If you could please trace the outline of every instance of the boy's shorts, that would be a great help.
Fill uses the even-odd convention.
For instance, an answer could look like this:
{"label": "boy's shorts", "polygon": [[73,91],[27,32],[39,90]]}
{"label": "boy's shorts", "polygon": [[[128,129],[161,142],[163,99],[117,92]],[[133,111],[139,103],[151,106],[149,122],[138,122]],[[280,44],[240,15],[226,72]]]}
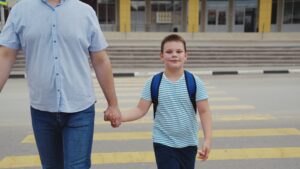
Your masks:
{"label": "boy's shorts", "polygon": [[153,143],[156,161],[157,167],[159,169],[194,169],[195,165],[195,160],[197,152],[197,146],[190,146],[182,148],[175,148],[171,147],[161,144],[157,143]]}

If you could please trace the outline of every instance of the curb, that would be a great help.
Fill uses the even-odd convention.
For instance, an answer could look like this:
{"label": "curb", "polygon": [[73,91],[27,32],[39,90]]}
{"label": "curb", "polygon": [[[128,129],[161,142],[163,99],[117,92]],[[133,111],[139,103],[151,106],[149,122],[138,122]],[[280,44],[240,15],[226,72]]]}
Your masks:
{"label": "curb", "polygon": [[[288,70],[247,70],[229,71],[191,71],[195,74],[200,75],[238,75],[257,74],[285,74],[300,73],[300,69],[290,69]],[[114,73],[114,77],[135,77],[152,76],[154,75],[158,72],[133,72],[131,73]]]}
{"label": "curb", "polygon": [[[286,70],[247,70],[229,71],[204,71],[191,71],[195,74],[200,75],[238,75],[257,74],[285,74],[300,73],[300,69],[290,69]],[[114,77],[137,77],[152,76],[156,74],[158,72],[115,72],[113,73]],[[26,74],[22,72],[18,72],[20,73],[13,73],[9,75],[9,78],[13,78],[15,79],[22,78],[26,78]],[[92,74],[93,77],[96,77],[94,71]]]}

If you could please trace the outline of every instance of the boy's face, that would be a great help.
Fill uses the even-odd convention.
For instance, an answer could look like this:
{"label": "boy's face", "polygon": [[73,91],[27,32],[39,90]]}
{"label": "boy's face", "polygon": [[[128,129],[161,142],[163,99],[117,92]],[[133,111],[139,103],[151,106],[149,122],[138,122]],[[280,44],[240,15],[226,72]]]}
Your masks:
{"label": "boy's face", "polygon": [[178,41],[171,41],[165,43],[163,49],[163,53],[159,54],[161,59],[164,63],[167,69],[182,69],[185,62],[187,59],[187,55],[184,49],[184,46],[182,42]]}

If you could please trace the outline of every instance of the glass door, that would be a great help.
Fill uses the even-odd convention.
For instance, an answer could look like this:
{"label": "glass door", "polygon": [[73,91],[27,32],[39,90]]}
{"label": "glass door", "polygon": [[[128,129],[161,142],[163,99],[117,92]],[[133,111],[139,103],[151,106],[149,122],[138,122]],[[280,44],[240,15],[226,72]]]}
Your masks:
{"label": "glass door", "polygon": [[256,32],[255,27],[255,20],[256,16],[255,13],[255,9],[253,8],[246,8],[245,11],[245,19],[244,32]]}
{"label": "glass door", "polygon": [[131,0],[131,31],[134,32],[144,32],[145,30],[146,18],[145,5],[146,7],[145,0]]}
{"label": "glass door", "polygon": [[206,14],[207,18],[206,27],[206,32],[227,32],[228,30],[227,16],[228,8],[228,1],[226,0],[207,0],[207,7]]}
{"label": "glass door", "polygon": [[237,0],[235,3],[234,25],[233,31],[236,32],[256,32],[257,24],[257,0]]}
{"label": "glass door", "polygon": [[157,32],[175,32],[184,31],[182,30],[183,16],[184,16],[182,11],[183,1],[181,0],[152,0],[151,3],[151,22],[150,31]]}

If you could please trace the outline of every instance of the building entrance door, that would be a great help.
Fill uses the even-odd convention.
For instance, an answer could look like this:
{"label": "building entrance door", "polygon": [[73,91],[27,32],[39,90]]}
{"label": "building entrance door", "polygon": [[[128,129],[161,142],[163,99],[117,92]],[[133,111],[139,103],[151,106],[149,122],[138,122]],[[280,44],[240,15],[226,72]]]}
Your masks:
{"label": "building entrance door", "polygon": [[228,0],[209,0],[207,1],[206,18],[206,32],[227,32],[228,30],[227,14],[228,12]]}
{"label": "building entrance door", "polygon": [[257,22],[257,0],[236,0],[235,2],[235,6],[234,23],[233,32],[256,32]]}
{"label": "building entrance door", "polygon": [[245,17],[244,32],[256,32],[255,27],[255,19],[256,21],[255,9],[253,8],[246,8],[245,11]]}
{"label": "building entrance door", "polygon": [[179,32],[184,31],[183,29],[183,25],[186,22],[182,22],[186,19],[182,18],[186,15],[183,15],[183,6],[185,6],[183,0],[151,0],[151,22],[150,31],[159,32]]}

